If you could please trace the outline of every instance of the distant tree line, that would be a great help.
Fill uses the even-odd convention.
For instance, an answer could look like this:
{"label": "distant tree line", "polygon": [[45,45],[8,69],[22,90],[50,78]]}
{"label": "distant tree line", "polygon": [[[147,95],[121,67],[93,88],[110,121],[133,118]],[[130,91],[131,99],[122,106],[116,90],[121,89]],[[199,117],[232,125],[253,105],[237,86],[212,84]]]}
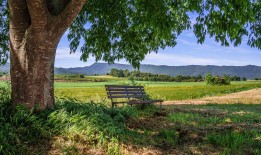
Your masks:
{"label": "distant tree line", "polygon": [[7,75],[9,73],[4,72],[0,72],[0,77]]}
{"label": "distant tree line", "polygon": [[149,73],[141,72],[137,70],[132,71],[126,70],[117,69],[113,68],[109,74],[112,76],[117,77],[125,77],[133,80],[142,81],[154,81],[171,82],[197,82],[202,81],[204,80],[202,76],[201,75],[195,76],[181,76],[183,75],[172,76],[159,74],[155,74]]}
{"label": "distant tree line", "polygon": [[[181,75],[173,76],[159,74],[155,74],[151,73],[141,72],[137,70],[132,71],[113,68],[112,68],[109,74],[110,75],[114,77],[123,77],[128,78],[133,80],[142,81],[153,81],[172,82],[198,82],[206,80],[207,74],[205,78],[200,75],[196,76],[185,76]],[[221,80],[225,78],[229,81],[244,81],[248,80],[244,77],[234,76],[227,76],[229,75],[221,76],[213,76],[210,74],[211,76],[216,78],[217,81],[217,79]]]}

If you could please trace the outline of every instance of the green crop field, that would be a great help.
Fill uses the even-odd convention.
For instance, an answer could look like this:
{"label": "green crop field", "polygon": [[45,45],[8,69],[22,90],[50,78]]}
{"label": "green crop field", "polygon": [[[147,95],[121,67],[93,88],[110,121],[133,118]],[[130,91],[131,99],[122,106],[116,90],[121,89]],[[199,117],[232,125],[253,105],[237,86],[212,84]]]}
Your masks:
{"label": "green crop field", "polygon": [[[136,82],[139,84],[144,85],[147,92],[150,97],[156,99],[156,98],[160,99],[169,100],[181,100],[188,99],[201,98],[207,96],[215,96],[225,94],[247,90],[255,88],[261,88],[261,82],[234,82],[230,85],[222,86],[210,86],[203,82],[146,82],[142,82]],[[109,82],[86,82],[82,83],[78,82],[59,82],[55,83],[55,93],[57,97],[64,96],[69,96],[73,98],[77,98],[78,100],[85,101],[91,100],[99,98],[104,100],[106,97],[106,93],[104,85],[109,84],[119,84],[126,83],[129,81],[113,81]]]}
{"label": "green crop field", "polygon": [[[169,100],[179,100],[201,98],[207,96],[216,96],[236,92],[257,88],[261,88],[261,82],[253,81],[231,82],[231,85],[217,86],[212,86],[208,85],[204,82],[157,82],[139,81],[134,83],[145,86],[146,91],[150,97],[156,99],[156,98],[160,99]],[[104,100],[106,97],[105,84],[130,84],[130,81],[121,78],[121,79],[114,78],[103,76],[105,77],[98,77],[98,79],[106,78],[108,82],[55,82],[55,94],[57,98],[63,97],[67,97],[74,98],[81,101],[87,101],[100,99]],[[0,86],[7,86],[6,82],[0,82]],[[91,78],[95,79],[96,75],[91,77],[85,77],[89,79]],[[108,80],[110,78],[113,80]]]}

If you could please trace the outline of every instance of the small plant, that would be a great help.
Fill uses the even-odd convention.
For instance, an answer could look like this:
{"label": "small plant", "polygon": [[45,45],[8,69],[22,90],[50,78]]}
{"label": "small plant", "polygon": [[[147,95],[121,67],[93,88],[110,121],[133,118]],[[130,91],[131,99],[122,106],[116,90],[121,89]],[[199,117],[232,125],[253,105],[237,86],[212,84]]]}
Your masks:
{"label": "small plant", "polygon": [[157,136],[157,137],[159,141],[159,145],[160,144],[164,147],[173,147],[177,144],[179,137],[178,132],[174,129],[164,129],[160,131],[159,132]]}
{"label": "small plant", "polygon": [[107,154],[110,155],[120,155],[120,148],[118,140],[116,138],[112,138],[108,145]]}

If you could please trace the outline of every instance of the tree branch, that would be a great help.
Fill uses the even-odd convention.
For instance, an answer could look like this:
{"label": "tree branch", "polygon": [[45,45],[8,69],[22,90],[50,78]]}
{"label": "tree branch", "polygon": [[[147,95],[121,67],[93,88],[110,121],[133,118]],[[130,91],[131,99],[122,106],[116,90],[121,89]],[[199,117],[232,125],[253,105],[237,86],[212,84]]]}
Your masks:
{"label": "tree branch", "polygon": [[62,13],[55,19],[56,23],[56,26],[55,26],[58,31],[59,32],[63,34],[68,28],[72,23],[80,12],[84,5],[87,1],[88,0],[71,0],[66,7]]}
{"label": "tree branch", "polygon": [[8,4],[10,13],[10,37],[14,36],[15,37],[17,41],[21,41],[21,40],[24,36],[24,34],[30,25],[31,23],[30,17],[27,6],[26,1],[27,0],[8,0]]}
{"label": "tree branch", "polygon": [[47,7],[46,0],[26,0],[31,20],[31,24],[33,28],[42,30],[46,25],[47,25],[48,21],[49,12]]}

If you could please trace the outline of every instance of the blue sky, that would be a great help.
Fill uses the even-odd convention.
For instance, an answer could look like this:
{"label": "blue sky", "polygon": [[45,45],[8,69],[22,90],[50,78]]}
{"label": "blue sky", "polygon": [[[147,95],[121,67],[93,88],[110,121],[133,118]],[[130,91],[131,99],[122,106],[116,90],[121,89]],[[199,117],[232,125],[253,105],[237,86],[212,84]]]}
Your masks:
{"label": "blue sky", "polygon": [[[159,50],[157,54],[156,53],[152,53],[146,56],[145,60],[141,62],[142,64],[165,65],[173,66],[194,65],[202,65],[235,66],[254,65],[261,66],[261,50],[254,48],[249,47],[246,43],[248,41],[244,40],[240,46],[236,47],[231,46],[229,47],[223,47],[212,38],[206,37],[204,44],[197,44],[197,40],[192,30],[187,30],[180,35],[177,40],[177,45],[173,48],[166,48],[163,50]],[[65,34],[62,38],[58,46],[56,57],[55,67],[65,67],[63,68],[78,67],[89,66],[95,62],[95,58],[91,58],[86,62],[80,61],[80,57],[81,53],[79,51],[70,55],[69,50],[69,43]],[[119,63],[128,64],[126,61],[122,60],[114,63]]]}

